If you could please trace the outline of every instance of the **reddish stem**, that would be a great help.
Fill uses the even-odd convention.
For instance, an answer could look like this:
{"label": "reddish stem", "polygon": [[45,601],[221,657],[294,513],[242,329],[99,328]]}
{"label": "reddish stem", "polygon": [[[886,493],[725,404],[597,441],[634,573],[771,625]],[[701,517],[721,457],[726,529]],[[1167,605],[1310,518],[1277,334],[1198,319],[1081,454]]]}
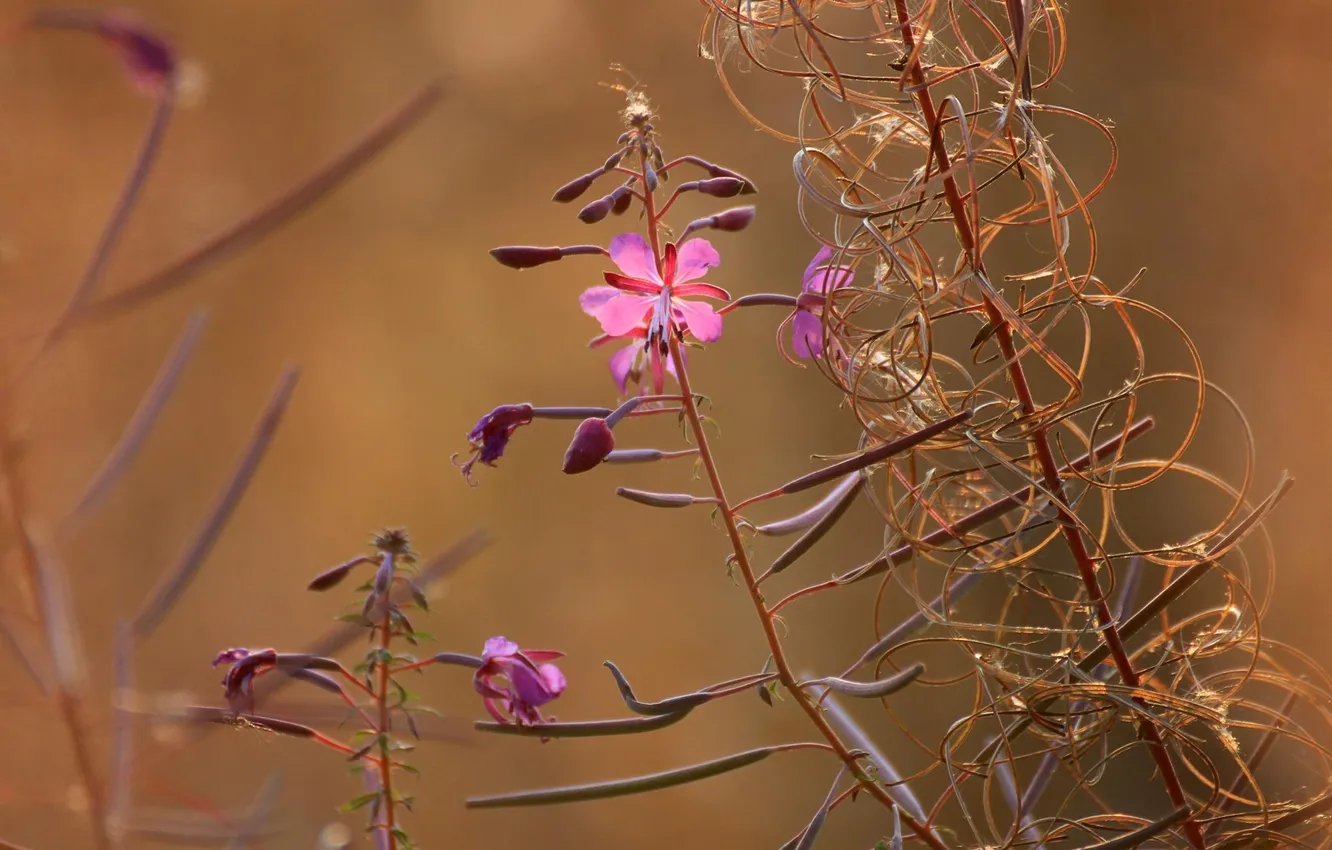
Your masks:
{"label": "reddish stem", "polygon": [[[1119,634],[1112,611],[1098,581],[1095,565],[1082,537],[1077,518],[1066,502],[1062,480],[1044,425],[1037,424],[1029,435],[1045,487],[1054,497],[1060,516],[1061,531],[1072,556],[1119,675],[1126,686],[1138,689],[1140,681]],[[955,179],[939,125],[939,116],[919,63],[913,61],[905,73],[910,77],[915,98],[930,136],[931,149],[943,178],[944,193],[959,238],[977,273],[988,280],[962,195]],[[1024,417],[1031,417],[1038,411],[1009,326],[1002,311],[983,286],[982,301],[998,345],[1007,365],[1008,373]],[[1147,741],[1169,796],[1176,809],[1189,803],[1172,760],[1159,731],[1150,720],[1143,718],[1137,722],[1140,737]],[[910,55],[914,53],[916,40],[905,0],[894,0],[905,51]],[[1205,840],[1196,819],[1190,818],[1184,825],[1190,844],[1197,850],[1205,850]],[[1145,700],[1135,697],[1133,701],[1146,710]]]}

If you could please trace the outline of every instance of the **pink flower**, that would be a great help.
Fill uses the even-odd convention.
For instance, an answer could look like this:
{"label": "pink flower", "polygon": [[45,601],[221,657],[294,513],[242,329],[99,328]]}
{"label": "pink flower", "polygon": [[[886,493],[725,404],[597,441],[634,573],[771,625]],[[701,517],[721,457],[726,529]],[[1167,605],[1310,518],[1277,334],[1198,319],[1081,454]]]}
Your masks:
{"label": "pink flower", "polygon": [[688,332],[701,342],[713,342],[721,337],[723,319],[712,306],[700,301],[686,300],[689,296],[701,296],[725,301],[731,298],[725,290],[699,280],[709,269],[718,265],[721,259],[710,243],[703,239],[691,239],[679,246],[666,244],[660,275],[652,249],[640,234],[629,233],[617,236],[610,242],[609,255],[622,273],[607,272],[604,277],[609,285],[588,288],[579,299],[584,312],[596,318],[609,338],[646,335],[649,342],[664,342],[672,327],[681,333]]}
{"label": "pink flower", "polygon": [[[833,251],[827,246],[823,246],[816,254],[805,271],[802,280],[802,291],[797,309],[791,317],[793,332],[792,343],[795,354],[800,357],[812,358],[824,350],[822,314],[826,295],[830,292],[849,285],[855,276],[852,267],[829,265]],[[835,349],[840,353],[840,346]]]}
{"label": "pink flower", "polygon": [[474,674],[474,688],[482,697],[487,710],[497,722],[529,726],[538,725],[546,720],[539,708],[557,698],[566,688],[566,680],[562,673],[551,661],[563,656],[563,652],[542,650],[521,651],[517,644],[502,636],[487,639],[482,656],[483,664]]}

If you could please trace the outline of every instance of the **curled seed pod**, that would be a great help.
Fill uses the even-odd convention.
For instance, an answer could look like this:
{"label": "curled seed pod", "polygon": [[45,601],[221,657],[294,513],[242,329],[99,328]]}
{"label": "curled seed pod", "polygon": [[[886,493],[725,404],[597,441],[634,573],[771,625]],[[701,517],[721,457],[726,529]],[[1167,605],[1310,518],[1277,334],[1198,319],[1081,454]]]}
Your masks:
{"label": "curled seed pod", "polygon": [[917,662],[886,678],[868,683],[858,682],[837,677],[827,677],[807,683],[809,686],[822,685],[837,693],[858,698],[878,698],[895,693],[909,684],[925,672],[925,666]]}
{"label": "curled seed pod", "polygon": [[567,474],[575,474],[585,472],[599,465],[614,448],[615,443],[613,434],[605,419],[593,417],[583,420],[577,428],[564,456],[562,471]]}
{"label": "curled seed pod", "polygon": [[559,203],[568,203],[583,195],[596,179],[604,173],[601,168],[581,176],[561,186],[552,197],[552,201]]}
{"label": "curled seed pod", "polygon": [[696,188],[700,193],[714,197],[721,198],[733,197],[743,193],[746,187],[746,183],[738,178],[726,176],[713,178],[696,182]]}
{"label": "curled seed pod", "polygon": [[587,205],[580,210],[577,217],[586,224],[592,224],[600,221],[610,214],[614,201],[612,196],[608,195]]}
{"label": "curled seed pod", "polygon": [[563,255],[562,249],[558,247],[516,246],[504,246],[491,249],[489,254],[502,265],[516,269],[524,269],[559,260]]}

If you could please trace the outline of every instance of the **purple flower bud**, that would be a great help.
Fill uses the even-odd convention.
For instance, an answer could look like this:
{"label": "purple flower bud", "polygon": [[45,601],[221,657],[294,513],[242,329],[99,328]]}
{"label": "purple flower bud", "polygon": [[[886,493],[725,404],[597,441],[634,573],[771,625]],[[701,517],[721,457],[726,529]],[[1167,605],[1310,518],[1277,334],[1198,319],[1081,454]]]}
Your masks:
{"label": "purple flower bud", "polygon": [[589,418],[580,423],[565,454],[562,469],[565,474],[575,474],[587,471],[600,464],[614,448],[615,443],[613,433],[603,418]]}
{"label": "purple flower bud", "polygon": [[743,230],[753,221],[755,214],[755,206],[744,206],[729,209],[715,215],[712,227],[725,232],[735,232]]}
{"label": "purple flower bud", "polygon": [[710,228],[730,232],[735,232],[745,229],[753,220],[755,213],[755,208],[750,206],[731,208],[711,216],[690,222],[681,235],[681,239],[696,231]]}
{"label": "purple flower bud", "polygon": [[337,565],[322,572],[308,583],[307,589],[314,591],[322,591],[330,589],[340,584],[355,567],[363,563],[373,562],[373,559],[366,556],[359,556],[341,564]]}
{"label": "purple flower bud", "polygon": [[493,258],[503,265],[515,269],[524,269],[559,260],[563,256],[562,249],[558,247],[517,246],[501,246],[493,249],[489,252]]}
{"label": "purple flower bud", "polygon": [[580,210],[577,217],[586,224],[592,224],[600,221],[610,214],[614,201],[612,197],[608,195],[587,205]]}
{"label": "purple flower bud", "polygon": [[615,215],[621,215],[627,211],[633,199],[633,196],[628,185],[624,185],[613,191],[609,197],[612,202],[611,212]]}
{"label": "purple flower bud", "polygon": [[654,192],[658,189],[658,177],[654,168],[649,164],[644,164],[644,178],[647,191]]}
{"label": "purple flower bud", "polygon": [[559,188],[552,197],[552,201],[560,203],[568,203],[580,197],[593,183],[596,179],[602,175],[603,170],[599,169],[581,176]]}
{"label": "purple flower bud", "polygon": [[607,172],[616,167],[617,167],[624,154],[624,150],[620,150],[611,155],[602,166],[602,173]]}
{"label": "purple flower bud", "polygon": [[717,177],[697,182],[696,189],[703,194],[719,198],[733,197],[743,193],[747,185],[744,181],[734,177]]}

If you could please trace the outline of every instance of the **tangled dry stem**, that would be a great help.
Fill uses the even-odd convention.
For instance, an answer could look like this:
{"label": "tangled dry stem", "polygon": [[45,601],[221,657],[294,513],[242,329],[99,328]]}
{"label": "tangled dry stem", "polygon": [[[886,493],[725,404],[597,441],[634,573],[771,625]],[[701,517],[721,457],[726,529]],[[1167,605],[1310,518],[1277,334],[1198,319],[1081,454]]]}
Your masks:
{"label": "tangled dry stem", "polygon": [[[1328,847],[1330,679],[1311,658],[1261,631],[1273,573],[1272,545],[1257,522],[1275,500],[1252,504],[1253,445],[1244,415],[1229,396],[1205,377],[1199,351],[1178,322],[1130,293],[1142,274],[1116,287],[1095,275],[1099,248],[1089,206],[1116,171],[1117,152],[1109,123],[1046,101],[1066,56],[1066,25],[1059,4],[1046,1],[709,0],[700,46],[738,109],[759,128],[794,145],[802,220],[813,235],[859,269],[858,285],[828,293],[823,373],[843,391],[869,442],[890,440],[965,409],[976,411],[963,441],[908,452],[877,473],[869,489],[887,527],[888,550],[908,544],[912,555],[884,571],[878,603],[897,592],[915,601],[930,628],[866,660],[901,669],[925,652],[933,659],[927,683],[960,705],[956,722],[933,736],[883,710],[920,749],[912,787],[936,790],[928,821],[958,846],[1090,845],[1126,832],[1162,847],[1238,847],[1263,839],[1280,845]],[[1185,459],[1203,421],[1204,400],[1230,414],[1240,429],[1238,485]],[[773,75],[799,81],[805,93],[795,127],[773,127],[747,107],[744,90]],[[1176,491],[1190,494],[1178,521],[1199,514],[1198,505],[1224,504],[1215,519],[1173,531],[1183,543],[1152,543],[1133,523]],[[1105,147],[1105,167],[1086,188],[1047,140],[1055,127],[1064,138],[1089,130]],[[961,519],[1004,492],[1027,494],[1021,510],[964,532]],[[1128,446],[1128,430],[1147,411],[1175,429],[1173,446]],[[1165,588],[1171,604],[1145,618],[1133,616],[1137,579]],[[1147,364],[1147,348],[1168,349],[1173,335],[1185,366]],[[946,592],[965,576],[988,590],[970,590],[971,607],[953,605]],[[1117,435],[1126,439],[1080,469],[1068,460]],[[1188,812],[1154,834],[1146,829],[1181,808]]]}

